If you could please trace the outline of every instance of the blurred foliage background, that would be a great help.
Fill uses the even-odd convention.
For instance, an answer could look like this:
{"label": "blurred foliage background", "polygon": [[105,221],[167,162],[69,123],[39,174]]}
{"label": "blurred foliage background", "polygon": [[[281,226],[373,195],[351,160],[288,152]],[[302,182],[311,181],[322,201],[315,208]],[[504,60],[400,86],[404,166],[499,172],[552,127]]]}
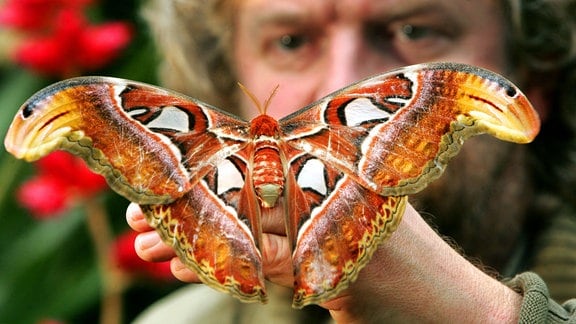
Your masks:
{"label": "blurred foliage background", "polygon": [[[67,323],[128,322],[152,303],[181,285],[167,273],[166,268],[142,265],[132,251],[123,251],[132,247],[133,239],[125,220],[125,212],[128,202],[110,190],[103,190],[79,197],[54,213],[49,210],[40,215],[26,203],[54,202],[53,191],[46,188],[21,194],[24,186],[40,172],[50,173],[59,177],[76,177],[75,170],[67,165],[52,162],[44,165],[43,171],[37,165],[16,160],[2,146],[0,156],[0,323]],[[141,0],[5,0],[0,3],[0,131],[2,142],[13,116],[24,101],[44,86],[68,77],[83,75],[108,75],[156,84],[156,59],[154,48],[148,36],[148,31],[139,14]],[[71,34],[56,41],[60,52],[47,50],[54,47],[54,33],[70,33],[71,23],[65,23],[63,28],[53,26],[54,22],[44,20],[65,9],[75,11],[74,15],[90,33],[87,42],[80,42]],[[100,53],[114,38],[118,30],[101,28],[111,22],[118,23],[130,32],[127,44],[116,44],[111,53]],[[104,60],[68,67],[81,52],[86,58],[91,55]],[[35,41],[27,59],[21,49],[30,40]],[[36,57],[52,53],[53,58]],[[50,68],[55,63],[63,65]]]}

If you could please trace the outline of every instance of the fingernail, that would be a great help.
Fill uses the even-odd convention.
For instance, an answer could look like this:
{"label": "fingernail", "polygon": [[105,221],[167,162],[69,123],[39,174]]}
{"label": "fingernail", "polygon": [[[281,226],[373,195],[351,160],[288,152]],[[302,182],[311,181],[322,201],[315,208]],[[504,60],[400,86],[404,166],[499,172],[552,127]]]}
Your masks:
{"label": "fingernail", "polygon": [[144,250],[148,249],[152,247],[153,247],[161,242],[161,240],[159,236],[156,232],[152,231],[151,232],[147,232],[139,234],[136,239],[135,243],[139,249]]}
{"label": "fingernail", "polygon": [[139,221],[145,218],[138,204],[131,203],[127,208],[126,214],[128,218],[135,222]]}
{"label": "fingernail", "polygon": [[180,271],[187,270],[189,269],[178,259],[174,259],[171,263],[171,270],[176,272]]}

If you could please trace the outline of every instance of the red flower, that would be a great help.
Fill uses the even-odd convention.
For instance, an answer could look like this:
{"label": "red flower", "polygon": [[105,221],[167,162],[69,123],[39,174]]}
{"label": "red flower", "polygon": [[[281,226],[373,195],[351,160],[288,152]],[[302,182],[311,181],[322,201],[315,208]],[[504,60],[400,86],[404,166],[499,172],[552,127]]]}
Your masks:
{"label": "red flower", "polygon": [[65,188],[59,180],[48,176],[38,176],[24,183],[17,192],[17,200],[35,216],[39,219],[45,219],[50,218],[65,211],[69,206],[69,201],[67,198]]}
{"label": "red flower", "polygon": [[144,276],[160,280],[175,280],[170,269],[170,262],[148,262],[141,259],[136,253],[134,247],[135,240],[138,233],[134,231],[128,231],[119,236],[113,246],[112,253],[112,257],[117,267],[126,273],[138,276]]}
{"label": "red flower", "polygon": [[103,177],[90,171],[81,159],[63,151],[56,151],[38,161],[37,164],[38,172],[36,176],[23,184],[19,189],[17,193],[17,199],[23,206],[30,210],[35,217],[42,219],[48,218],[63,212],[79,199],[90,197],[104,190],[108,187]]}
{"label": "red flower", "polygon": [[55,29],[53,34],[43,37],[33,38],[23,42],[16,51],[15,58],[17,62],[40,73],[51,75],[57,75],[65,77],[77,74],[81,71],[97,69],[103,67],[116,57],[119,53],[129,42],[131,38],[131,31],[128,25],[118,22],[92,26],[88,25],[81,13],[75,10],[63,10],[55,20]]}
{"label": "red flower", "polygon": [[64,77],[74,76],[84,71],[101,68],[112,61],[128,44],[132,36],[132,31],[128,24],[120,22],[114,22],[97,25],[92,25],[87,22],[84,13],[85,6],[92,1],[88,0],[22,0],[13,0],[6,3],[0,11],[0,23],[26,32],[27,38],[16,48],[14,56],[15,61],[22,65],[42,74]]}
{"label": "red flower", "polygon": [[56,151],[41,159],[36,164],[40,176],[59,179],[68,190],[78,193],[76,195],[87,197],[98,193],[108,188],[107,184],[104,177],[91,171],[86,165],[82,159],[64,151]]}
{"label": "red flower", "polygon": [[58,12],[64,8],[73,8],[81,10],[93,0],[6,0],[0,10],[0,25],[13,28],[31,32],[35,32],[44,30],[50,28],[52,19]]}
{"label": "red flower", "polygon": [[112,22],[96,26],[86,26],[80,35],[79,42],[81,50],[77,54],[77,62],[78,66],[84,69],[91,70],[102,68],[115,58],[123,48],[125,48],[131,39],[132,33],[130,28],[127,24],[119,22]]}

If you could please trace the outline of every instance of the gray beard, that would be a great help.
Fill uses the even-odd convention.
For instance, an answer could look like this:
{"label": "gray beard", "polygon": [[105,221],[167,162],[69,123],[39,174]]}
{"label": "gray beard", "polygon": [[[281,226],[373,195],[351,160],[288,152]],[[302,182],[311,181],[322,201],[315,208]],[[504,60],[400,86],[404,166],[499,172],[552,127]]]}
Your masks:
{"label": "gray beard", "polygon": [[487,136],[480,136],[468,140],[457,157],[450,162],[442,177],[431,184],[423,191],[411,197],[411,202],[427,221],[452,243],[460,248],[469,259],[480,261],[484,265],[501,272],[512,256],[515,249],[521,241],[530,206],[534,196],[528,173],[527,146],[502,142]]}

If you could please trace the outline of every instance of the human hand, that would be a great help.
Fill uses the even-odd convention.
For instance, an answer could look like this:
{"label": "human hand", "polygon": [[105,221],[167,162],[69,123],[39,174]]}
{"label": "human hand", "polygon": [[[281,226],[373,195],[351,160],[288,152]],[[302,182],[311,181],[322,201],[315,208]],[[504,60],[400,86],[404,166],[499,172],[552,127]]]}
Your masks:
{"label": "human hand", "polygon": [[[356,281],[338,297],[320,305],[329,310],[336,322],[379,322],[387,320],[405,321],[460,322],[516,322],[522,298],[513,291],[484,273],[464,259],[430,228],[416,211],[408,204],[403,220],[395,233],[379,247],[372,259],[361,272]],[[179,261],[171,247],[163,243],[159,236],[147,223],[138,206],[132,203],[127,210],[127,221],[134,230],[141,232],[136,241],[135,248],[140,257],[148,261],[160,261],[171,260],[171,268],[174,275],[183,282],[200,282],[197,276]],[[264,223],[263,248],[264,274],[269,281],[291,288],[293,284],[292,267],[288,242],[284,234],[282,221]]]}
{"label": "human hand", "polygon": [[[173,248],[163,242],[159,235],[147,222],[139,206],[135,203],[131,203],[128,208],[126,214],[127,221],[130,227],[136,231],[141,233],[137,238],[135,242],[135,249],[139,257],[150,262],[171,261],[171,271],[176,278],[184,282],[195,283],[199,283],[200,281],[197,275],[191,270],[184,265],[176,255]],[[292,287],[294,281],[293,276],[293,271],[288,239],[285,235],[284,224],[281,217],[268,217],[263,222],[263,264],[264,274],[267,279],[282,286]]]}

